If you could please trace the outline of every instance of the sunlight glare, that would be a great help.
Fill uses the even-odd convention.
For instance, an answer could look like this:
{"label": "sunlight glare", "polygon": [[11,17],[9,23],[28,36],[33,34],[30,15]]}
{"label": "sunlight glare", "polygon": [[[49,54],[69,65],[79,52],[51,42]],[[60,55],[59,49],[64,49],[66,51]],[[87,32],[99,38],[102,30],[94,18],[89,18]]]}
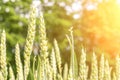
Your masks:
{"label": "sunlight glare", "polygon": [[117,0],[117,4],[119,4],[120,6],[120,0]]}

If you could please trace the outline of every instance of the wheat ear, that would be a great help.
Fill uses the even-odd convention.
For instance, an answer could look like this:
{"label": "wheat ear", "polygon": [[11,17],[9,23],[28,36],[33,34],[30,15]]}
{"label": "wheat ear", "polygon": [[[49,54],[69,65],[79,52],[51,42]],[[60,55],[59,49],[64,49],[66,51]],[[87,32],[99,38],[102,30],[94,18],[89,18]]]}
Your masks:
{"label": "wheat ear", "polygon": [[111,80],[111,73],[112,67],[111,69],[107,60],[106,59],[105,63],[104,67],[105,65],[104,70],[105,68],[104,73],[104,80]]}
{"label": "wheat ear", "polygon": [[61,74],[62,73],[61,62],[62,64],[61,59],[60,51],[58,45],[57,40],[54,40],[54,46],[56,59],[58,68],[59,73]]}
{"label": "wheat ear", "polygon": [[1,70],[0,73],[0,80],[5,80],[3,76]]}
{"label": "wheat ear", "polygon": [[99,70],[99,80],[103,80],[104,78],[104,55],[102,54],[100,59]]}
{"label": "wheat ear", "polygon": [[1,35],[1,39],[0,50],[0,71],[1,71],[3,76],[5,80],[7,80],[7,73],[8,75],[7,70],[6,56],[6,35],[4,30],[3,30]]}
{"label": "wheat ear", "polygon": [[27,77],[29,73],[30,65],[30,57],[32,50],[33,43],[35,35],[35,21],[36,21],[35,17],[36,19],[35,14],[35,8],[32,8],[30,15],[30,18],[28,27],[28,31],[26,41],[24,52],[24,79],[27,80]]}
{"label": "wheat ear", "polygon": [[98,80],[98,68],[97,59],[95,53],[93,53],[92,61],[91,68],[90,80]]}
{"label": "wheat ear", "polygon": [[84,49],[82,48],[80,59],[79,70],[79,74],[80,80],[87,80],[87,73],[86,75],[87,71],[86,58],[86,54]]}
{"label": "wheat ear", "polygon": [[11,66],[9,68],[9,80],[15,80],[15,78],[13,70]]}
{"label": "wheat ear", "polygon": [[116,63],[115,68],[116,76],[117,80],[120,80],[120,59],[118,54],[116,57]]}
{"label": "wheat ear", "polygon": [[23,69],[21,61],[20,54],[19,44],[16,44],[15,49],[15,59],[16,65],[17,75],[17,79],[19,80],[23,80],[24,79],[23,76]]}

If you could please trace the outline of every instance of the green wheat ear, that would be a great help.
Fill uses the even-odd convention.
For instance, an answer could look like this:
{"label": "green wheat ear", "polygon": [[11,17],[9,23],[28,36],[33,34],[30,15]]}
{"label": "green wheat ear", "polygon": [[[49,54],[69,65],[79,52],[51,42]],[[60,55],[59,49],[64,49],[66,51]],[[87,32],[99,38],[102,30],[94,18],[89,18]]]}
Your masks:
{"label": "green wheat ear", "polygon": [[56,80],[57,69],[56,62],[55,53],[53,48],[50,56],[51,65],[52,71],[51,73],[53,73],[53,76],[54,80]]}
{"label": "green wheat ear", "polygon": [[41,70],[42,74],[41,73],[41,78],[44,80],[46,80],[48,76],[47,74],[49,73],[48,70],[47,63],[49,62],[48,59],[48,54],[49,56],[48,49],[48,44],[46,36],[46,32],[45,23],[43,18],[43,14],[41,12],[40,16],[39,21],[40,19],[39,23],[40,27],[39,25],[39,40],[40,44],[39,42],[40,49],[40,53],[41,63],[42,63],[41,68],[44,70]]}
{"label": "green wheat ear", "polygon": [[0,48],[0,71],[1,71],[3,76],[5,80],[7,80],[7,76],[8,72],[7,74],[7,68],[6,55],[6,35],[4,29],[1,35],[1,39]]}
{"label": "green wheat ear", "polygon": [[20,53],[19,44],[16,44],[15,49],[15,59],[16,65],[17,75],[17,79],[19,80],[23,80],[24,79],[23,76],[23,69],[20,57]]}
{"label": "green wheat ear", "polygon": [[39,26],[40,24],[39,29],[39,37],[40,43],[40,47],[41,51],[40,49],[40,55],[42,59],[46,59],[47,58],[49,54],[48,53],[48,45],[46,36],[46,32],[45,23],[43,18],[43,14],[41,12],[40,16],[39,21],[40,19]]}
{"label": "green wheat ear", "polygon": [[95,53],[93,53],[92,61],[91,68],[90,80],[98,80],[98,68],[97,59]]}
{"label": "green wheat ear", "polygon": [[47,73],[48,77],[47,80],[54,80],[52,79],[56,80],[56,74],[52,74],[54,73],[53,70],[53,69],[50,64],[48,60],[47,62]]}
{"label": "green wheat ear", "polygon": [[104,70],[105,68],[104,73],[104,80],[111,80],[111,70],[112,70],[109,65],[108,61],[106,59],[105,63],[105,67]]}
{"label": "green wheat ear", "polygon": [[29,23],[28,27],[28,31],[26,41],[24,52],[24,79],[27,80],[27,77],[29,73],[30,65],[30,57],[32,50],[33,43],[35,35],[35,28],[36,26],[35,25],[36,21],[35,23],[36,19],[35,12],[35,8],[32,8],[31,10]]}
{"label": "green wheat ear", "polygon": [[57,40],[54,40],[54,45],[55,53],[57,64],[58,70],[61,75],[62,72],[61,63],[62,65],[60,52],[58,45]]}
{"label": "green wheat ear", "polygon": [[9,68],[9,80],[15,80],[15,78],[13,70],[11,66]]}
{"label": "green wheat ear", "polygon": [[79,74],[80,80],[87,80],[87,74],[88,70],[87,72],[86,58],[86,54],[84,49],[82,48],[80,59],[79,70]]}
{"label": "green wheat ear", "polygon": [[103,80],[104,78],[104,55],[102,54],[100,59],[99,70],[99,80]]}

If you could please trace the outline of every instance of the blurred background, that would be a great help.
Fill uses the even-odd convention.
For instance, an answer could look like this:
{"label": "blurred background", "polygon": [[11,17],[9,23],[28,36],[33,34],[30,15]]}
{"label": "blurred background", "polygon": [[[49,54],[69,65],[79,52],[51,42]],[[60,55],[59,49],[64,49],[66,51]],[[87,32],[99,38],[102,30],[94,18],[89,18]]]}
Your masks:
{"label": "blurred background", "polygon": [[[69,34],[69,31],[68,31],[70,27],[73,27],[74,35],[75,47],[75,51],[78,56],[78,60],[79,60],[79,56],[81,52],[81,46],[84,46],[86,50],[87,54],[87,62],[91,61],[90,60],[91,54],[94,50],[96,53],[98,57],[98,61],[101,54],[104,54],[107,59],[109,60],[111,65],[113,64],[113,61],[116,55],[120,53],[120,0],[0,0],[0,30],[4,29],[6,30],[7,40],[7,54],[8,58],[7,61],[11,63],[15,62],[13,61],[14,56],[14,47],[17,42],[20,44],[21,50],[21,55],[23,50],[25,42],[25,39],[27,35],[27,31],[29,15],[30,7],[33,5],[37,8],[36,17],[38,20],[40,11],[44,12],[44,20],[45,18],[47,36],[49,44],[48,45],[50,50],[53,45],[53,39],[57,39],[61,52],[63,63],[65,62],[69,62],[70,50],[67,39],[66,38],[66,34]],[[37,54],[39,50],[38,43],[38,31],[36,34],[36,38],[35,43],[33,47],[33,53]],[[37,19],[37,27],[38,29],[38,21]]]}

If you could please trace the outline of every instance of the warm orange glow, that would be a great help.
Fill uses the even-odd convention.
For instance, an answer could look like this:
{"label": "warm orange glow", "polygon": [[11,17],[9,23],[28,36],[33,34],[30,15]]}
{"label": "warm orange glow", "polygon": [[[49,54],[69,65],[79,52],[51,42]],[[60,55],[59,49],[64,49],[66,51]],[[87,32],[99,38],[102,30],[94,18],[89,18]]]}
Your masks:
{"label": "warm orange glow", "polygon": [[[88,10],[90,11],[84,10],[83,18],[82,16],[82,21],[81,23],[83,27],[83,32],[81,32],[86,34],[82,37],[89,38],[90,40],[88,44],[90,48],[92,48],[91,45],[111,54],[111,58],[112,57],[116,55],[116,53],[120,53],[120,0],[117,1],[117,4],[115,0],[108,0],[108,2],[104,2],[100,3],[97,5],[97,9],[93,10]],[[87,41],[86,42],[87,44]]]}

